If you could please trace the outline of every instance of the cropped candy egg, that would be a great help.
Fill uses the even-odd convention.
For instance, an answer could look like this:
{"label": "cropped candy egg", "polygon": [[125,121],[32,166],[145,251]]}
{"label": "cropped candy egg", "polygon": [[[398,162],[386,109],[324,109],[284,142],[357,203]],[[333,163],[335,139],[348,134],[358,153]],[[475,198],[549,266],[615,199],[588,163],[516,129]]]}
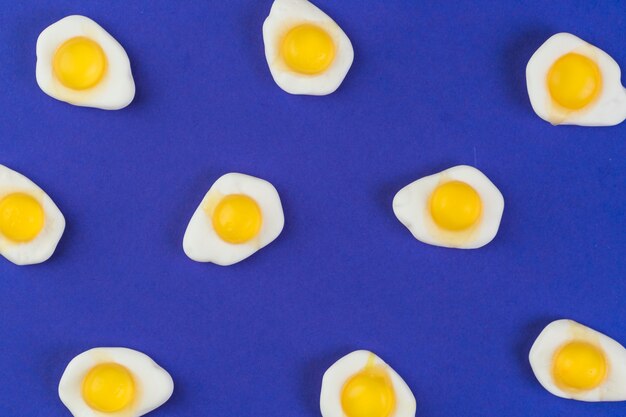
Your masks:
{"label": "cropped candy egg", "polygon": [[59,209],[46,193],[34,183],[23,175],[0,164],[0,254],[13,263],[19,265],[27,265],[41,263],[49,259],[54,252],[65,228],[65,219]]}
{"label": "cropped candy egg", "polygon": [[188,257],[199,262],[210,262],[224,266],[236,263],[248,257],[277,238],[284,226],[284,214],[279,196],[274,186],[265,180],[238,173],[228,173],[219,178],[208,191],[190,221],[183,239],[183,248]]}
{"label": "cropped candy egg", "polygon": [[600,401],[626,401],[626,349],[612,338],[574,321],[562,319],[551,323],[539,334],[530,351],[529,360],[533,371],[540,384],[551,393],[559,397],[591,402]]}
{"label": "cropped candy egg", "polygon": [[113,37],[94,21],[84,16],[73,15],[64,18],[45,29],[40,35],[37,41],[36,51],[37,55],[36,74],[37,83],[44,92],[54,98],[79,106],[93,107],[109,110],[121,109],[129,105],[135,96],[135,86],[128,57],[124,49]]}
{"label": "cropped candy egg", "polygon": [[94,348],[78,355],[68,364],[61,378],[58,389],[59,397],[74,417],[139,417],[159,407],[169,399],[173,391],[173,382],[171,376],[148,356],[140,352],[125,348]]}
{"label": "cropped candy egg", "polygon": [[360,350],[351,353],[340,359],[329,368],[323,375],[320,399],[320,406],[322,417],[414,417],[416,410],[416,401],[410,389],[401,377],[388,365],[380,358],[370,351]]}
{"label": "cropped candy egg", "polygon": [[559,33],[549,38],[533,55],[529,61],[526,70],[527,88],[532,107],[538,116],[554,125],[565,124],[587,126],[609,126],[621,123],[626,117],[626,93],[621,83],[621,73],[618,64],[606,53],[600,49],[569,33]]}
{"label": "cropped candy egg", "polygon": [[495,185],[478,169],[468,166],[457,166],[436,174],[419,179],[401,189],[393,198],[393,210],[399,221],[408,228],[415,238],[425,243],[438,246],[467,249],[479,248],[490,242],[495,236],[499,227],[504,207],[504,201],[502,195]]}
{"label": "cropped candy egg", "polygon": [[326,95],[335,91],[342,82],[351,66],[354,56],[353,48],[349,39],[343,31],[328,15],[306,0],[275,0],[269,15],[263,24],[263,34],[266,59],[275,82],[285,91],[292,94],[313,95]]}

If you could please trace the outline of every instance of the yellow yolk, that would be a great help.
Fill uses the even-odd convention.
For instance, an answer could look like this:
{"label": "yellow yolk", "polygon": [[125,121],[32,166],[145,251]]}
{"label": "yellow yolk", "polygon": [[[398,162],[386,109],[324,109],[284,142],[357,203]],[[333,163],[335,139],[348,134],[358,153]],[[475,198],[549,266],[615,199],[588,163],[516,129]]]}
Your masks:
{"label": "yellow yolk", "polygon": [[602,74],[596,62],[586,56],[575,53],[569,53],[556,60],[549,70],[547,77],[547,83],[550,95],[555,102],[566,109],[573,110],[579,110],[590,104],[598,95],[602,87]]}
{"label": "yellow yolk", "polygon": [[330,35],[323,29],[315,25],[306,23],[293,28],[282,38],[281,54],[288,67],[297,72],[311,75],[320,73],[327,69],[335,58],[335,45]]}
{"label": "yellow yolk", "polygon": [[438,186],[432,194],[430,198],[430,213],[435,223],[440,227],[447,230],[458,231],[467,229],[474,225],[478,220],[482,211],[482,203],[479,195],[476,190],[466,183],[459,181],[449,181]]}
{"label": "yellow yolk", "polygon": [[34,198],[28,194],[20,193],[15,193],[7,196],[0,200],[0,233],[10,240],[15,242],[22,243],[29,242],[36,238],[43,228],[45,221],[45,214],[42,205]]}
{"label": "yellow yolk", "polygon": [[83,380],[82,385],[82,396],[88,406],[97,411],[108,413],[120,411],[129,406],[133,401],[136,394],[133,376],[127,368],[121,365],[114,363],[103,363],[92,368],[87,374]]}
{"label": "yellow yolk", "polygon": [[564,389],[577,390],[589,390],[595,388],[601,384],[605,377],[607,372],[607,365],[604,353],[600,348],[586,342],[573,341],[560,348],[556,353],[553,359],[553,376],[557,385]]}
{"label": "yellow yolk", "polygon": [[261,228],[262,222],[262,212],[256,201],[246,195],[238,194],[231,194],[222,198],[215,208],[212,215],[212,220],[213,228],[221,239],[229,243],[238,244],[244,243],[252,239],[257,236]]}
{"label": "yellow yolk", "polygon": [[342,408],[347,417],[389,417],[395,409],[395,394],[391,380],[385,369],[379,366],[369,365],[349,378],[343,387],[341,393],[341,402]]}
{"label": "yellow yolk", "polygon": [[82,90],[90,88],[96,85],[102,78],[106,72],[107,62],[106,56],[100,45],[94,41],[88,38],[79,36],[70,39],[63,43],[56,51],[53,60],[53,71],[56,77],[65,87],[76,90]]}

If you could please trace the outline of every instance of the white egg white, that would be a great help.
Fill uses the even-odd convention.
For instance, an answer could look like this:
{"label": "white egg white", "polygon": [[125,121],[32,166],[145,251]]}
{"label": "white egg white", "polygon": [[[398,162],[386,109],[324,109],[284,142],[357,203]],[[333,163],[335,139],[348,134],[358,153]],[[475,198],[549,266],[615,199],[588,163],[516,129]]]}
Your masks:
{"label": "white egg white", "polygon": [[[263,35],[266,59],[272,76],[279,87],[290,94],[311,95],[327,95],[335,91],[341,84],[352,64],[354,57],[353,47],[349,39],[342,29],[326,14],[307,0],[275,0],[269,14],[263,25]],[[320,27],[326,31],[333,40],[335,45],[335,58],[329,67],[323,73],[311,75],[295,72],[286,65],[280,54],[281,42],[288,31],[294,27],[305,23],[309,23]]]}
{"label": "white egg white", "polygon": [[[410,389],[403,379],[386,363],[382,359],[371,352],[366,350],[359,350],[348,354],[340,359],[331,366],[323,375],[320,399],[320,408],[322,417],[345,417],[341,402],[341,396],[342,390],[346,382],[354,375],[370,364],[384,367],[388,374],[391,380],[395,394],[395,407],[390,417],[414,417],[416,410],[416,401],[414,396]],[[373,359],[373,363],[368,362]]]}
{"label": "white egg white", "polygon": [[[183,248],[186,255],[194,261],[214,263],[223,266],[231,265],[247,258],[276,239],[280,234],[284,225],[284,215],[279,195],[277,191],[271,183],[255,177],[238,173],[228,173],[219,178],[211,187],[194,213],[186,230],[183,241]],[[257,237],[245,243],[235,244],[223,241],[215,231],[209,214],[224,196],[230,194],[244,194],[255,200],[262,212],[262,225]]]}
{"label": "white egg white", "polygon": [[[504,208],[504,199],[497,187],[480,171],[474,167],[461,165],[450,168],[439,173],[418,179],[401,189],[395,196],[393,200],[393,211],[400,222],[407,227],[414,237],[421,242],[437,246],[465,249],[479,248],[489,243],[497,234]],[[482,213],[478,223],[468,230],[458,231],[451,231],[440,228],[432,218],[429,207],[430,197],[438,185],[455,180],[469,184],[479,194],[482,204]]]}
{"label": "white egg white", "polygon": [[[560,319],[547,325],[534,342],[529,354],[529,361],[532,369],[537,379],[546,390],[559,397],[589,402],[606,401],[626,401],[626,349],[620,344],[611,338],[599,332],[572,320]],[[574,341],[584,341],[601,348],[607,361],[607,375],[601,385],[593,389],[585,391],[567,391],[558,387],[554,380],[552,373],[554,356],[558,349],[567,343]]]}
{"label": "white egg white", "polygon": [[27,177],[5,166],[0,165],[0,201],[8,195],[15,193],[24,193],[36,199],[41,205],[44,211],[44,226],[40,233],[31,242],[14,242],[0,233],[0,254],[16,265],[29,265],[41,263],[49,259],[54,252],[65,230],[65,218],[57,206],[45,192]]}
{"label": "white egg white", "polygon": [[[626,117],[626,92],[621,84],[621,73],[619,65],[604,51],[569,33],[558,33],[549,38],[531,57],[526,68],[527,89],[532,106],[537,115],[553,125],[610,126],[621,123]],[[585,56],[596,62],[602,74],[602,89],[597,98],[585,108],[575,111],[564,109],[552,100],[547,85],[547,75],[554,62],[567,53],[577,53]]]}
{"label": "white egg white", "polygon": [[[128,57],[123,47],[106,31],[94,21],[84,16],[73,15],[64,18],[46,28],[39,36],[37,40],[36,52],[37,56],[36,75],[37,83],[44,92],[55,99],[79,106],[91,107],[109,110],[116,110],[128,106],[133,100],[135,93],[135,86]],[[56,51],[65,41],[78,36],[86,37],[98,43],[103,50],[107,58],[107,69],[105,74],[98,84],[91,88],[84,90],[74,90],[63,85],[54,74],[52,63]]]}
{"label": "white egg white", "polygon": [[[61,400],[74,417],[139,417],[157,408],[166,402],[171,396],[173,392],[173,381],[169,373],[159,366],[148,356],[138,351],[126,348],[114,347],[102,347],[89,350],[78,355],[68,364],[60,380],[58,391]],[[115,413],[103,413],[93,409],[85,402],[82,396],[82,382],[89,371],[95,366],[104,363],[115,363],[126,367],[131,373],[134,379],[137,397],[130,408]]]}

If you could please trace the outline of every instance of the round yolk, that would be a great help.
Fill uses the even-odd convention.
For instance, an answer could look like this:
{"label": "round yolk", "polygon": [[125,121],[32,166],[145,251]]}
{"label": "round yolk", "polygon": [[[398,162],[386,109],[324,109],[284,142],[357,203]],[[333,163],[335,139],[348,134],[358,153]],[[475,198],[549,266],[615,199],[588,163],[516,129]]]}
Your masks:
{"label": "round yolk", "polygon": [[129,406],[133,401],[136,394],[133,376],[127,368],[121,365],[114,363],[103,363],[92,368],[87,374],[83,380],[82,385],[82,396],[87,405],[93,409],[102,412],[108,413],[120,411]]}
{"label": "round yolk", "polygon": [[386,371],[378,366],[369,366],[349,378],[341,390],[341,403],[343,410],[347,417],[389,417],[395,409],[395,394],[392,383]]}
{"label": "round yolk", "polygon": [[590,104],[598,95],[602,87],[602,74],[596,62],[586,56],[575,53],[569,53],[562,56],[554,62],[548,72],[547,81],[549,92],[554,101],[561,106],[567,109],[574,110],[579,110]]}
{"label": "round yolk", "polygon": [[288,67],[297,72],[311,75],[320,73],[326,70],[330,65],[334,59],[335,53],[335,46],[331,37],[326,31],[319,27],[312,24],[302,24],[291,29],[283,38],[281,54]]}
{"label": "round yolk", "polygon": [[107,59],[105,54],[100,45],[91,39],[84,37],[74,37],[63,43],[56,51],[53,60],[53,70],[56,77],[65,87],[76,90],[82,90],[90,88],[96,85],[101,80],[105,73],[107,65]]}
{"label": "round yolk", "polygon": [[213,228],[221,239],[229,243],[238,244],[244,243],[252,239],[257,236],[261,228],[262,222],[262,212],[256,201],[246,195],[238,194],[231,194],[222,198],[215,208],[212,217]]}
{"label": "round yolk", "polygon": [[458,181],[450,181],[438,186],[432,194],[430,200],[430,212],[435,223],[440,227],[447,230],[456,231],[464,230],[474,225],[478,220],[482,211],[482,203],[479,195],[474,188],[464,182]]}
{"label": "round yolk", "polygon": [[553,360],[553,375],[557,385],[563,388],[573,390],[589,390],[595,388],[601,384],[605,377],[607,372],[607,366],[605,357],[603,351],[599,348],[587,342],[574,341],[567,344],[560,348],[556,353]]}
{"label": "round yolk", "polygon": [[15,242],[22,243],[29,242],[36,238],[44,227],[45,217],[44,211],[42,205],[34,198],[28,194],[20,193],[15,193],[7,196],[0,200],[0,233],[10,240]]}

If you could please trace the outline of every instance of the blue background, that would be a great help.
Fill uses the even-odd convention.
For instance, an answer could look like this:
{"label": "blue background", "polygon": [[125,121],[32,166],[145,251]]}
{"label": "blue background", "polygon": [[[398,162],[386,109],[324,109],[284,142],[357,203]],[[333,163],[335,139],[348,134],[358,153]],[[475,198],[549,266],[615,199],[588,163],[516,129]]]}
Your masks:
{"label": "blue background", "polygon": [[[418,400],[417,416],[624,416],[626,404],[589,404],[559,399],[546,392],[535,380],[527,361],[528,349],[542,328],[555,318],[573,318],[626,343],[626,232],[626,124],[609,128],[552,127],[532,113],[525,87],[525,64],[536,48],[555,32],[570,31],[603,49],[626,66],[626,3],[614,1],[529,1],[423,2],[399,0],[317,0],[317,4],[340,24],[354,43],[356,59],[341,89],[327,97],[290,96],[275,86],[264,58],[261,26],[271,7],[270,0],[188,1],[3,1],[0,19],[0,162],[29,176],[53,198],[67,217],[67,230],[52,260],[39,266],[17,267],[0,258],[0,416],[70,416],[57,397],[57,384],[66,364],[78,353],[95,346],[127,346],[148,353],[174,376],[174,397],[152,416],[317,416],[321,375],[333,362],[354,349],[367,348],[379,354],[403,376]],[[122,43],[130,57],[138,91],[130,108],[114,112],[74,107],[45,96],[35,82],[35,42],[42,29],[68,14],[85,14],[98,22]],[[500,230],[492,244],[473,252],[421,245],[395,218],[390,205],[395,192],[411,181],[457,164],[471,164],[482,170],[501,190],[507,203]],[[182,252],[182,239],[189,217],[213,181],[230,170],[248,173],[271,181],[281,193],[287,226],[277,241],[242,263],[227,268],[191,262]]]}

